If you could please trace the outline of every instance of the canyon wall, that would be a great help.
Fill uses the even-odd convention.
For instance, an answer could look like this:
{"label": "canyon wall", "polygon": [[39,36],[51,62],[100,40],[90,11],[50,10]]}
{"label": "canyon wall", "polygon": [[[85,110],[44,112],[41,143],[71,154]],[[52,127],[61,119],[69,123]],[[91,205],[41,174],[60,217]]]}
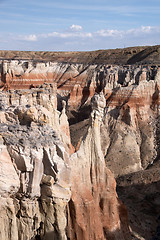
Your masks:
{"label": "canyon wall", "polygon": [[56,83],[57,85],[59,95],[66,97],[68,101],[68,106],[71,106],[71,109],[79,107],[91,99],[95,92],[99,92],[103,90],[105,94],[109,91],[115,88],[126,87],[132,85],[137,85],[144,80],[148,81],[150,80],[154,80],[158,70],[158,65],[124,65],[120,66],[116,65],[94,64],[76,63],[51,62],[40,62],[32,60],[0,60],[0,81],[2,89],[27,89],[35,87],[40,85],[44,83]]}
{"label": "canyon wall", "polygon": [[82,239],[86,240],[95,239],[116,239],[127,240],[131,239],[128,226],[127,212],[125,207],[118,199],[116,193],[116,184],[113,175],[110,170],[106,167],[104,157],[101,149],[100,134],[100,127],[102,124],[102,120],[104,116],[104,109],[106,105],[106,102],[103,94],[96,95],[92,98],[92,111],[87,135],[82,140],[79,150],[71,156],[71,169],[75,169],[71,173],[71,200],[69,204],[69,239]]}
{"label": "canyon wall", "polygon": [[128,173],[145,169],[151,165],[159,158],[159,96],[160,80],[160,76],[159,71],[154,80],[146,81],[148,80],[143,80],[137,85],[128,86],[124,88],[120,88],[112,91],[110,95],[107,100],[107,105],[105,117],[105,124],[101,131],[103,136],[102,141],[103,149],[107,165],[115,174],[115,176],[120,175],[128,174]]}
{"label": "canyon wall", "polygon": [[[157,131],[159,108],[159,67],[156,65],[124,65],[126,66],[71,63],[49,62],[41,62],[18,60],[10,60],[6,61],[1,61],[1,83],[2,89],[18,89],[22,88],[27,89],[31,88],[33,89],[43,83],[57,85],[58,91],[57,99],[58,103],[58,109],[62,110],[65,99],[70,124],[89,118],[91,107],[91,99],[95,93],[103,92],[106,98],[105,123],[101,130],[102,134],[101,140],[102,148],[107,164],[113,173],[117,176],[140,170],[145,169],[157,159],[159,155],[158,129]],[[70,151],[73,152],[74,150],[69,141]],[[69,135],[69,130],[65,129],[66,135]],[[130,162],[127,161],[129,156]],[[114,146],[117,146],[116,151]]]}
{"label": "canyon wall", "polygon": [[[1,239],[22,239],[26,240],[35,239],[75,239],[79,240],[102,239],[114,240],[133,239],[143,239],[148,240],[152,237],[158,216],[158,200],[156,200],[154,214],[147,213],[140,215],[141,208],[136,210],[138,199],[142,199],[142,192],[136,197],[139,188],[147,189],[151,189],[153,194],[152,182],[156,191],[156,198],[159,193],[155,185],[160,182],[156,171],[151,168],[159,166],[159,108],[160,70],[158,64],[137,64],[132,65],[101,63],[94,61],[84,61],[66,58],[64,53],[64,58],[55,61],[21,60],[0,60],[0,133],[1,153],[0,157],[1,171],[0,175],[1,211],[2,228],[0,233]],[[119,186],[123,187],[122,198],[125,202],[125,191],[128,196],[126,203],[129,210],[129,223],[126,208],[117,197],[114,176],[117,179]],[[144,195],[144,206],[151,197]],[[132,228],[132,239],[129,230],[129,224]],[[126,62],[128,63],[134,62],[134,57]],[[131,204],[135,198],[135,206]],[[146,184],[151,184],[148,188]],[[146,207],[150,206],[150,201]]]}
{"label": "canyon wall", "polygon": [[64,122],[67,130],[68,126],[68,122],[65,117],[63,118],[64,113],[59,113],[56,109],[56,93],[55,88],[48,86],[43,86],[43,88],[30,91],[14,91],[1,93],[0,98],[0,137],[1,141],[0,146],[0,189],[1,201],[0,205],[1,213],[1,222],[0,239],[16,240],[21,239],[25,240],[38,239],[67,239],[66,234],[66,226],[67,222],[66,215],[66,206],[71,197],[70,184],[70,168],[68,164],[69,159],[70,145],[69,138],[67,135],[65,144],[63,144],[61,135],[63,129],[63,139],[65,139]]}
{"label": "canyon wall", "polygon": [[0,217],[1,221],[0,238],[7,240],[56,239],[69,239],[86,240],[93,239],[97,240],[102,239],[109,239],[119,240],[119,236],[125,240],[130,239],[130,235],[126,207],[118,200],[116,192],[116,184],[113,176],[109,169],[105,167],[105,162],[100,143],[100,127],[102,119],[104,115],[105,99],[103,95],[94,99],[93,109],[88,132],[80,145],[80,149],[74,154],[74,148],[70,142],[69,127],[65,110],[66,105],[63,101],[63,107],[61,112],[57,111],[56,85],[45,84],[38,88],[33,88],[29,90],[17,90],[1,91],[0,96],[0,188],[1,201],[0,205],[1,215]]}

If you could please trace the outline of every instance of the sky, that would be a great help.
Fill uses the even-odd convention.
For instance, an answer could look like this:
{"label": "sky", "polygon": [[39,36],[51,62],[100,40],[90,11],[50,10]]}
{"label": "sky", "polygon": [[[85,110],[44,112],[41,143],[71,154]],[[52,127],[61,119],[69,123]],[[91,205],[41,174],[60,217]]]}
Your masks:
{"label": "sky", "polygon": [[120,48],[135,46],[154,45],[160,45],[160,0],[77,0],[23,0],[0,0],[0,50],[14,50],[37,51],[87,51],[103,49]]}

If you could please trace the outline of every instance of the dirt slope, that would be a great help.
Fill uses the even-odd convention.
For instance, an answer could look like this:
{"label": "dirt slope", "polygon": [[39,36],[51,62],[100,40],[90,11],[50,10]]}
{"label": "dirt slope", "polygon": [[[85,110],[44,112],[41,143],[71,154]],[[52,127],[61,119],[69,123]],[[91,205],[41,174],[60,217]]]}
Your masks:
{"label": "dirt slope", "polygon": [[40,61],[46,61],[51,60],[49,61],[70,62],[78,63],[107,64],[118,64],[122,65],[127,64],[160,64],[160,45],[155,45],[157,46],[149,46],[133,47],[118,49],[99,50],[95,51],[81,52],[60,52],[30,51],[7,51],[1,50],[0,53],[0,59],[31,59]]}

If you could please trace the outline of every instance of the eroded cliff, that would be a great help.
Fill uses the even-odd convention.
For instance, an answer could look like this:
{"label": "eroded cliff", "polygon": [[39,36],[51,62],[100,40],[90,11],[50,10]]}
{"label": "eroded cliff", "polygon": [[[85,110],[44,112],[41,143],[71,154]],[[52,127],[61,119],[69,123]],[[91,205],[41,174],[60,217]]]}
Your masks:
{"label": "eroded cliff", "polygon": [[70,239],[82,239],[86,240],[93,239],[127,239],[125,240],[131,239],[128,226],[127,212],[125,207],[118,199],[116,193],[116,185],[113,174],[111,172],[106,166],[103,154],[101,149],[100,134],[100,128],[104,115],[104,110],[106,102],[103,94],[96,95],[92,98],[92,112],[90,120],[89,127],[87,134],[82,141],[79,150],[71,156],[71,169],[75,170],[71,172],[71,189],[72,195],[69,204],[69,225],[68,227]]}
{"label": "eroded cliff", "polygon": [[0,238],[7,240],[56,239],[93,239],[97,240],[102,239],[122,239],[129,239],[130,235],[126,207],[118,200],[116,192],[116,184],[112,173],[106,168],[103,154],[101,150],[100,137],[100,127],[103,116],[106,103],[103,94],[100,98],[96,95],[93,107],[92,116],[89,129],[77,153],[73,154],[74,149],[70,141],[69,126],[65,112],[66,105],[63,102],[63,107],[61,112],[57,111],[56,96],[56,87],[51,85],[46,84],[38,88],[34,88],[30,90],[21,90],[1,92],[0,99],[0,139],[1,147],[0,162],[1,168],[0,172],[1,216],[1,223]]}
{"label": "eroded cliff", "polygon": [[[33,59],[1,60],[0,67],[1,71],[0,114],[1,153],[1,169],[0,182],[2,199],[1,204],[3,225],[1,233],[2,239],[85,239],[118,239],[141,239],[149,240],[158,236],[159,202],[159,143],[159,95],[160,83],[159,56],[159,46],[148,48],[129,49],[108,52],[89,53],[83,58],[81,53],[54,53],[52,57],[47,60],[41,56],[41,62],[36,57],[36,52]],[[119,196],[128,207],[129,223],[126,208],[117,197],[114,177],[117,177]],[[129,231],[129,226],[132,234],[131,238]],[[122,59],[118,61],[121,53]]]}
{"label": "eroded cliff", "polygon": [[[43,85],[43,88],[28,92],[22,91],[1,93],[0,130],[1,141],[0,152],[0,163],[1,167],[0,172],[0,187],[1,201],[0,205],[1,211],[1,220],[0,239],[25,239],[67,239],[65,230],[67,222],[66,217],[66,207],[67,203],[70,199],[71,194],[70,187],[70,168],[68,164],[70,147],[67,143],[69,139],[68,135],[66,145],[61,142],[61,127],[65,127],[61,123],[62,114],[57,112],[56,107],[55,91],[53,91],[53,87],[46,88]],[[66,129],[68,126],[68,122],[66,122]],[[65,130],[64,132],[63,140],[65,136]]]}

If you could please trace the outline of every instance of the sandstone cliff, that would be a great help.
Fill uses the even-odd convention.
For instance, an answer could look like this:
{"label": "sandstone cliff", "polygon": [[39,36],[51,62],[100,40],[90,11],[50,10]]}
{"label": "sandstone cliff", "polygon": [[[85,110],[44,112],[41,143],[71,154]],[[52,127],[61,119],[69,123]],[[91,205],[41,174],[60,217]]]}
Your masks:
{"label": "sandstone cliff", "polygon": [[[46,85],[43,88],[27,92],[22,91],[14,92],[1,93],[0,130],[1,141],[0,152],[0,163],[1,167],[0,174],[0,187],[1,201],[0,205],[1,213],[1,220],[0,239],[12,239],[16,240],[21,239],[27,240],[36,239],[67,239],[65,230],[67,222],[66,219],[66,207],[67,203],[70,199],[71,194],[70,187],[70,168],[68,164],[69,158],[69,145],[63,145],[61,139],[61,116],[56,109],[55,92],[52,87],[45,89]],[[67,141],[70,139],[67,135]]]}
{"label": "sandstone cliff", "polygon": [[104,114],[104,108],[106,104],[105,99],[103,94],[99,95],[97,94],[92,99],[92,112],[88,132],[82,141],[79,150],[71,156],[70,165],[74,171],[71,171],[71,189],[72,195],[69,204],[69,225],[68,230],[70,239],[82,239],[86,240],[95,239],[99,240],[102,239],[124,239],[128,240],[132,238],[129,233],[127,214],[125,206],[118,200],[116,193],[116,184],[112,173],[106,168],[103,154],[101,149],[100,134],[100,126],[101,126]]}
{"label": "sandstone cliff", "polygon": [[[1,195],[2,229],[1,233],[2,239],[87,239],[130,239],[129,224],[132,234],[132,238],[144,240],[157,239],[159,226],[159,158],[159,91],[160,87],[159,52],[159,46],[91,52],[87,53],[1,52],[0,70],[1,74],[0,110],[1,160],[0,188]],[[117,198],[114,176],[117,178],[119,196],[127,206],[129,218],[128,224],[126,208]]]}
{"label": "sandstone cliff", "polygon": [[143,169],[145,169],[153,163],[159,156],[159,129],[158,125],[159,107],[159,96],[160,76],[158,72],[154,80],[143,80],[137,85],[128,86],[124,88],[113,90],[111,94],[107,100],[107,106],[105,118],[105,125],[102,129],[103,136],[102,141],[103,148],[107,164],[117,177],[117,175],[122,175],[126,174]]}
{"label": "sandstone cliff", "polygon": [[117,199],[116,188],[116,184],[112,173],[106,168],[103,154],[101,150],[100,139],[100,124],[104,114],[105,102],[104,96],[99,97],[95,97],[95,101],[89,130],[81,144],[79,151],[73,154],[74,149],[70,141],[70,135],[68,135],[69,126],[65,112],[65,106],[64,102],[62,112],[56,111],[56,87],[51,85],[43,85],[42,87],[29,90],[21,90],[1,92],[0,99],[0,163],[1,167],[0,174],[0,189],[1,201],[0,205],[1,215],[1,221],[0,238],[7,240],[56,239],[75,239],[79,240],[84,239],[93,239],[97,240],[102,239],[129,239],[130,237],[126,207]]}

